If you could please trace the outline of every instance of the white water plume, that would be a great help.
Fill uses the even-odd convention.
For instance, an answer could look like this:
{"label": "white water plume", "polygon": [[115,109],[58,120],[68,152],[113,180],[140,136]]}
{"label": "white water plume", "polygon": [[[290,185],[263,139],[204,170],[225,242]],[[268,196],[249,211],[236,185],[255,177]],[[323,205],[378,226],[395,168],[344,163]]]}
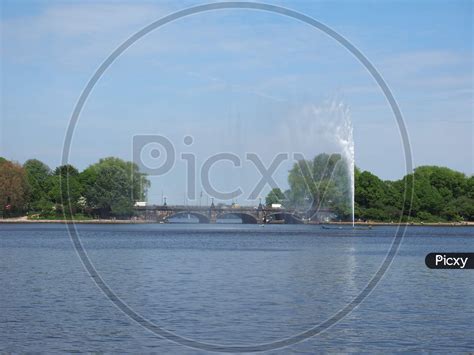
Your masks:
{"label": "white water plume", "polygon": [[354,227],[355,191],[355,183],[354,179],[355,167],[355,154],[352,121],[349,108],[342,100],[334,99],[325,101],[319,105],[310,104],[304,106],[292,115],[291,119],[287,121],[287,125],[283,131],[292,133],[286,136],[291,140],[286,142],[293,152],[297,150],[304,153],[306,159],[311,159],[320,153],[337,154],[341,155],[341,163],[345,165],[349,186],[337,187],[341,189],[349,189],[347,198],[350,205],[352,224]]}

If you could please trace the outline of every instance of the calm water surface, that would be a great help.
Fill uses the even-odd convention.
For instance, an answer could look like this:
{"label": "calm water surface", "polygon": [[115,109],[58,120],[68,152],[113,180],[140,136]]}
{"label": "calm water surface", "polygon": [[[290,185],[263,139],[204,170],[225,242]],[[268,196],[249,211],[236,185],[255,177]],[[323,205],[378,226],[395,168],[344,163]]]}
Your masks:
{"label": "calm water surface", "polygon": [[[378,226],[372,230],[323,230],[316,226],[268,225],[264,227],[245,225],[79,225],[80,236],[95,267],[115,293],[137,312],[161,326],[182,336],[210,343],[248,345],[273,341],[299,333],[325,320],[357,296],[380,265],[390,245],[395,228]],[[32,224],[12,225],[0,224],[0,351],[107,351],[200,353],[157,337],[130,320],[108,301],[86,273],[75,252],[64,225]],[[303,342],[272,353],[330,351],[334,352],[365,351],[474,351],[474,270],[428,270],[423,261],[428,252],[474,252],[474,228],[410,227],[392,266],[369,297],[348,316],[326,332]]]}

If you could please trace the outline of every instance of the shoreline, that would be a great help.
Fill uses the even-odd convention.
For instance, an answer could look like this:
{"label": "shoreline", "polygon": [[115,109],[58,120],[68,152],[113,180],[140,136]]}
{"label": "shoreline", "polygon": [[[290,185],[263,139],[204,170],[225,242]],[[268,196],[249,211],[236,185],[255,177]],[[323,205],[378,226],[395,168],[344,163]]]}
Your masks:
{"label": "shoreline", "polygon": [[4,223],[5,224],[17,224],[40,223],[65,224],[126,224],[160,224],[152,221],[138,220],[117,220],[109,219],[73,220],[33,220],[22,217],[20,218],[16,218],[0,219],[0,224]]}
{"label": "shoreline", "polygon": [[[0,219],[0,224],[19,224],[40,223],[63,224],[171,224],[169,223],[162,223],[154,221],[140,220],[119,220],[113,219],[79,220],[32,220],[25,217],[21,217],[19,218],[12,218]],[[388,222],[355,222],[354,226],[395,226],[400,225],[426,227],[426,226],[433,227],[465,227],[474,226],[474,222],[437,222],[433,223],[427,222],[417,222],[401,223],[399,224],[395,222],[392,223]],[[307,223],[307,225],[319,226],[324,225],[340,225],[351,226],[353,222],[328,222],[324,223]],[[278,223],[269,223],[269,225],[273,224],[277,225]]]}

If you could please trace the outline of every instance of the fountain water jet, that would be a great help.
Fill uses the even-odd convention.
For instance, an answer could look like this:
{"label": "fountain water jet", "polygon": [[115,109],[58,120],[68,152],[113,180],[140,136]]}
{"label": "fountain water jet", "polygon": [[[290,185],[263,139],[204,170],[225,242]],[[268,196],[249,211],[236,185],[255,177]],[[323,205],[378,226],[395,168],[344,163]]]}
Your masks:
{"label": "fountain water jet", "polygon": [[[293,117],[282,131],[282,136],[288,135],[289,131],[292,139],[292,146],[296,146],[300,151],[304,152],[306,157],[312,157],[326,152],[326,166],[320,167],[319,177],[315,177],[306,185],[309,191],[311,185],[318,193],[317,209],[329,207],[333,198],[343,198],[346,205],[351,211],[352,226],[354,229],[355,219],[355,177],[355,155],[352,120],[348,106],[339,99],[331,99],[317,105],[311,104],[303,106]],[[332,181],[339,191],[339,196],[330,193],[327,182],[321,184],[320,178],[325,178]],[[331,160],[332,154],[340,154],[340,159],[336,165],[332,165]],[[302,203],[301,207],[309,209],[313,206]],[[311,167],[312,160],[308,160],[309,164],[307,167]],[[311,180],[306,176],[305,179]]]}
{"label": "fountain water jet", "polygon": [[327,107],[321,111],[328,117],[323,117],[325,121],[322,128],[327,131],[325,133],[329,141],[333,141],[341,154],[343,162],[345,163],[349,180],[349,194],[351,211],[352,227],[354,229],[355,225],[355,155],[352,120],[348,106],[341,101],[336,99],[334,99],[329,102]]}
{"label": "fountain water jet", "polygon": [[334,105],[338,105],[338,107],[334,107],[335,112],[338,112],[340,116],[339,124],[336,133],[336,138],[341,148],[345,163],[346,163],[350,182],[351,213],[352,219],[352,226],[354,229],[355,221],[355,154],[352,121],[348,107],[341,102],[333,102]]}

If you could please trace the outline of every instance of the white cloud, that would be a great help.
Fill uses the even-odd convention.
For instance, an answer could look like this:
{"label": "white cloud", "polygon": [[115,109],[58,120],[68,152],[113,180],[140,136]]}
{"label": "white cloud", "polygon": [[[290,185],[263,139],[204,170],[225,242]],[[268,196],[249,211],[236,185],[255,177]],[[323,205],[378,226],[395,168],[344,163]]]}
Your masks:
{"label": "white cloud", "polygon": [[35,16],[23,17],[18,17],[2,20],[2,27],[8,35],[26,36],[28,34],[35,36],[53,35],[59,37],[66,37],[70,39],[81,36],[94,36],[119,30],[133,25],[146,24],[151,20],[162,16],[168,11],[162,6],[147,4],[142,4],[104,3],[100,4],[88,3],[81,4],[77,3],[62,3],[45,7],[44,10]]}
{"label": "white cloud", "polygon": [[91,3],[62,3],[46,6],[38,14],[9,18],[3,17],[1,22],[2,56],[10,57],[13,61],[21,63],[30,63],[40,60],[45,60],[49,62],[75,65],[92,60],[96,61],[98,57],[102,58],[110,52],[131,34],[158,18],[169,12],[164,6],[144,3],[140,4],[106,3],[95,4]]}

